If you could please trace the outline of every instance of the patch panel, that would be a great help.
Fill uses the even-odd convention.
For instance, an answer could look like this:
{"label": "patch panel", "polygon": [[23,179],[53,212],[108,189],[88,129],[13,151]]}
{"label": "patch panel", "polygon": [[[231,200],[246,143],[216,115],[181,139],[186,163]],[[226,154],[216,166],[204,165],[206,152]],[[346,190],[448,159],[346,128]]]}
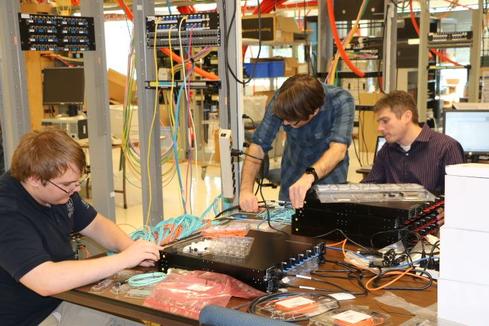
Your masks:
{"label": "patch panel", "polygon": [[147,44],[148,47],[153,47],[155,43],[154,39],[156,36],[156,47],[167,47],[171,44],[172,47],[177,47],[181,44],[186,46],[192,44],[192,46],[219,46],[221,41],[221,36],[219,24],[219,15],[216,13],[201,13],[203,14],[180,15],[149,16],[146,20]]}
{"label": "patch panel", "polygon": [[25,50],[42,51],[46,50],[57,51],[82,51],[95,50],[94,25],[93,17],[74,17],[41,15],[35,15],[19,13],[19,22],[21,41],[21,49]]}

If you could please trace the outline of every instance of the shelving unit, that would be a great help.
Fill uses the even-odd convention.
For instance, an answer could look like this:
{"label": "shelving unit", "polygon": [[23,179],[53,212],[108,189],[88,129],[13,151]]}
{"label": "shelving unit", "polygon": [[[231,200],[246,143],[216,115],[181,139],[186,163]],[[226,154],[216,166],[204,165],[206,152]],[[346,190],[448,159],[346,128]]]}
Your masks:
{"label": "shelving unit", "polygon": [[[479,98],[480,84],[480,65],[481,61],[480,56],[481,50],[482,20],[483,2],[479,0],[479,8],[472,10],[472,40],[457,39],[440,42],[429,40],[428,26],[429,12],[427,5],[424,1],[420,1],[420,36],[418,66],[418,81],[417,104],[420,122],[426,121],[429,98],[428,95],[429,90],[422,85],[429,85],[428,82],[430,73],[434,73],[436,77],[430,79],[437,81],[436,72],[443,69],[436,65],[430,69],[430,65],[428,61],[428,50],[431,48],[446,48],[467,47],[471,47],[470,65],[462,68],[468,69],[468,102],[478,102]],[[438,90],[435,86],[435,95]]]}

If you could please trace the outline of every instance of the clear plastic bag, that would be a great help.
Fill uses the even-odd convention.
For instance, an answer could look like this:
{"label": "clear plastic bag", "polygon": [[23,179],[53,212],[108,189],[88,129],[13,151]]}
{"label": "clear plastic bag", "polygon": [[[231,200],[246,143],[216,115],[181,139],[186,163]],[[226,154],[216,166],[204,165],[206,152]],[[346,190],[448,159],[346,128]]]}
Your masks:
{"label": "clear plastic bag", "polygon": [[285,293],[273,295],[268,299],[254,305],[253,310],[257,315],[264,316],[269,318],[282,320],[292,322],[302,321],[326,312],[332,309],[338,308],[339,304],[334,298],[324,295],[312,293]]}
{"label": "clear plastic bag", "polygon": [[390,315],[371,310],[365,306],[357,306],[352,305],[333,310],[315,317],[310,320],[309,325],[312,326],[368,326],[391,325],[390,319]]}

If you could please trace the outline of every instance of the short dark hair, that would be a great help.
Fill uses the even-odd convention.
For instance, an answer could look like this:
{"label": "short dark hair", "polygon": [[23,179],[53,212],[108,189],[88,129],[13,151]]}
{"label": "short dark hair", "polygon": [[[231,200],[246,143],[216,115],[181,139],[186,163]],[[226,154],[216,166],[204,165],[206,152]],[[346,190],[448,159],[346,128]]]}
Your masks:
{"label": "short dark hair", "polygon": [[322,84],[316,79],[311,76],[303,74],[299,74],[289,78],[284,83],[279,90],[277,95],[274,100],[273,107],[273,113],[283,120],[292,121],[298,121],[307,120],[312,113],[313,113],[324,104],[325,94]]}
{"label": "short dark hair", "polygon": [[413,96],[406,92],[397,90],[384,95],[384,96],[377,101],[374,107],[374,114],[381,110],[388,108],[395,114],[397,118],[400,118],[404,112],[408,111],[412,111],[412,122],[417,124],[419,123],[417,106]]}
{"label": "short dark hair", "polygon": [[23,136],[12,157],[11,171],[11,175],[19,181],[23,181],[30,177],[36,177],[45,182],[51,179],[62,175],[69,168],[71,164],[77,167],[82,174],[86,172],[86,162],[85,155],[81,146],[64,131],[56,128],[51,127],[41,131],[33,131],[28,133]]}

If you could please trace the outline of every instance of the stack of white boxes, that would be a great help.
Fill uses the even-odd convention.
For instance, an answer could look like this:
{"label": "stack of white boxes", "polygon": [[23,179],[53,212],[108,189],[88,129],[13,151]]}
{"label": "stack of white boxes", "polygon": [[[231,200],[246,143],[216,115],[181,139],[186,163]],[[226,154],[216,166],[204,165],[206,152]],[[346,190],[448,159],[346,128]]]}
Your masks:
{"label": "stack of white boxes", "polygon": [[438,318],[468,325],[487,325],[489,309],[489,259],[488,255],[489,241],[489,164],[460,164],[446,167],[445,204],[445,223],[440,232],[440,276],[438,284]]}

